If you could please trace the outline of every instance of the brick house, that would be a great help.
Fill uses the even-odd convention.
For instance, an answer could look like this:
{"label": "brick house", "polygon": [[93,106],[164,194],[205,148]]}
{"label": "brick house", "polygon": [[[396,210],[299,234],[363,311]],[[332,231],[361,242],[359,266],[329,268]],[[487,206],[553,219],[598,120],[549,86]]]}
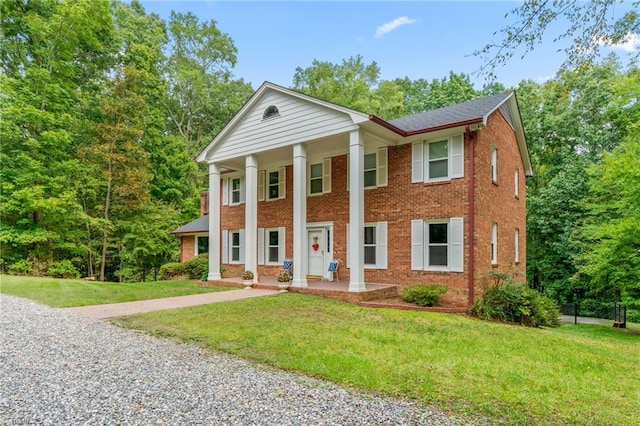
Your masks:
{"label": "brick house", "polygon": [[483,279],[489,271],[526,271],[526,236],[525,177],[533,174],[515,93],[509,92],[388,121],[265,82],[196,160],[209,163],[209,196],[203,197],[202,217],[174,232],[182,239],[181,262],[208,248],[209,256],[209,280],[221,280],[220,267],[237,277],[246,269],[254,271],[256,283],[263,276],[277,276],[285,259],[293,260],[293,287],[306,287],[308,276],[332,277],[327,268],[330,261],[338,261],[341,279],[348,279],[350,292],[364,292],[368,283],[386,283],[404,286],[414,283],[444,284],[450,287],[441,304],[451,306],[469,306],[481,291]]}

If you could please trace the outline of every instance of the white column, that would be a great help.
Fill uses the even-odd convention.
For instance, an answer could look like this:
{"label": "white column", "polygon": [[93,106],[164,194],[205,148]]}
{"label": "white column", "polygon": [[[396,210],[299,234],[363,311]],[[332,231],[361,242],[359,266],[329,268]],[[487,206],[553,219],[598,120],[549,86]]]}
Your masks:
{"label": "white column", "polygon": [[349,159],[350,163],[349,220],[349,247],[350,275],[349,292],[360,292],[365,291],[364,268],[364,140],[361,130],[357,130],[350,133],[350,152]]}
{"label": "white column", "polygon": [[209,211],[208,215],[209,235],[208,280],[221,280],[220,270],[221,248],[221,234],[220,227],[221,223],[220,216],[221,211],[220,202],[221,198],[220,189],[220,167],[213,163],[209,163]]}
{"label": "white column", "polygon": [[258,283],[257,260],[257,214],[258,192],[258,165],[257,158],[253,155],[246,156],[245,185],[246,194],[245,203],[245,270],[251,270],[254,274],[254,283]]}
{"label": "white column", "polygon": [[293,276],[292,287],[307,287],[306,275],[308,270],[308,248],[306,224],[307,208],[306,204],[307,200],[306,193],[307,169],[306,146],[303,144],[297,144],[293,146]]}

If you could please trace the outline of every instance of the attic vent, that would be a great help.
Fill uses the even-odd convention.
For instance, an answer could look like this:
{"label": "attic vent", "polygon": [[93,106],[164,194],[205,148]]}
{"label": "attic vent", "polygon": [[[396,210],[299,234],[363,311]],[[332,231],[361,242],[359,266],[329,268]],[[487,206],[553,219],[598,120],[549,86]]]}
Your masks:
{"label": "attic vent", "polygon": [[263,119],[267,119],[278,116],[280,115],[277,107],[273,105],[267,107],[264,112],[263,115]]}

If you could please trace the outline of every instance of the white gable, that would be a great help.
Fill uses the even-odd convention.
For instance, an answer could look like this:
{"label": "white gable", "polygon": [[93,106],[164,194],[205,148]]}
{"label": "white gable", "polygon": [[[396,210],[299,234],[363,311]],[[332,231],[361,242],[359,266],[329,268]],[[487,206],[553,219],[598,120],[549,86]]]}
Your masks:
{"label": "white gable", "polygon": [[[262,152],[358,129],[354,119],[359,121],[368,119],[365,115],[281,88],[263,85],[237,115],[199,157],[197,161],[205,161],[212,159],[223,161],[250,154]],[[263,120],[264,111],[271,106],[277,107],[280,115]]]}

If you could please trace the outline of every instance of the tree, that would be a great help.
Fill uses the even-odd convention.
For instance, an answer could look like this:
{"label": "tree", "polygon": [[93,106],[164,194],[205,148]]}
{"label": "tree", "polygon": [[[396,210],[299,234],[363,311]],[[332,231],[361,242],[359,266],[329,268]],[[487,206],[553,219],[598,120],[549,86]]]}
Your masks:
{"label": "tree", "polygon": [[[506,64],[515,55],[520,46],[524,48],[521,58],[535,49],[536,45],[542,42],[543,37],[559,22],[566,22],[567,27],[554,37],[553,42],[569,39],[570,45],[562,49],[567,57],[561,69],[572,69],[585,62],[590,62],[598,56],[601,44],[609,46],[630,41],[640,33],[640,0],[630,1],[631,9],[621,14],[615,14],[616,0],[593,0],[582,2],[574,0],[542,0],[540,1],[526,1],[505,15],[505,18],[513,17],[515,22],[510,23],[495,33],[500,35],[501,41],[488,43],[481,49],[473,53],[483,59],[484,64],[479,71],[491,77],[495,77],[494,72],[496,67]],[[640,51],[631,54],[637,59]]]}
{"label": "tree", "polygon": [[380,70],[376,62],[365,64],[361,55],[347,59],[343,59],[342,64],[334,64],[329,62],[314,60],[311,66],[305,68],[297,67],[293,79],[293,88],[309,95],[331,102],[360,111],[374,114],[386,119],[393,118],[403,115],[404,110],[402,93],[394,82],[379,83]]}
{"label": "tree", "polygon": [[608,302],[623,302],[640,310],[640,137],[637,132],[639,126],[636,123],[636,132],[632,132],[618,148],[606,155],[602,164],[594,165],[590,170],[590,189],[586,204],[588,214],[581,232],[581,240],[585,246],[581,257],[580,272],[586,276],[589,282],[587,295]]}

